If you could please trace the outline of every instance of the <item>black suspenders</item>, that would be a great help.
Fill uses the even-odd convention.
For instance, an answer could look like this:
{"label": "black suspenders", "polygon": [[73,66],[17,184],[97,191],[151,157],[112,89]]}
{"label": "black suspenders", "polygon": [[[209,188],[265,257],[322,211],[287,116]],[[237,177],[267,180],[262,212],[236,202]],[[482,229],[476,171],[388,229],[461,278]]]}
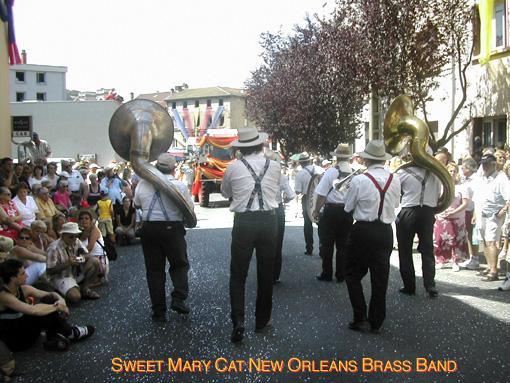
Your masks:
{"label": "black suspenders", "polygon": [[265,165],[262,171],[258,177],[250,165],[245,159],[241,159],[244,165],[246,166],[255,182],[255,185],[247,205],[245,208],[250,209],[253,203],[253,201],[256,195],[258,196],[259,204],[259,209],[263,211],[263,197],[261,185],[261,182],[267,171],[270,164],[270,160],[266,159]]}

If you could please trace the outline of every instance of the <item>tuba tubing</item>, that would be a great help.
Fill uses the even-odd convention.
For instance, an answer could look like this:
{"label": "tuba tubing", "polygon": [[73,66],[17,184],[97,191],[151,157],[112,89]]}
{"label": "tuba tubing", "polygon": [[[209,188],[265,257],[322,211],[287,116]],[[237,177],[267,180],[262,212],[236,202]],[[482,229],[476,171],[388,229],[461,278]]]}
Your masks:
{"label": "tuba tubing", "polygon": [[399,95],[392,103],[385,118],[384,129],[385,144],[392,154],[396,154],[402,151],[410,141],[410,152],[412,156],[412,161],[399,167],[397,171],[406,167],[417,166],[428,170],[438,177],[443,186],[443,191],[439,198],[437,207],[433,210],[437,214],[447,209],[453,201],[454,197],[454,185],[452,177],[445,167],[434,157],[427,153],[427,149],[429,138],[429,129],[426,123],[422,120],[414,116],[414,111],[411,99],[405,95]]}
{"label": "tuba tubing", "polygon": [[124,159],[129,159],[136,174],[153,185],[158,190],[168,196],[182,213],[187,227],[192,228],[196,226],[197,219],[192,207],[178,188],[170,182],[166,176],[149,163],[150,161],[156,159],[158,155],[168,150],[173,138],[173,123],[165,109],[155,102],[147,100],[134,100],[120,106],[111,118],[109,129],[110,142],[115,151]]}

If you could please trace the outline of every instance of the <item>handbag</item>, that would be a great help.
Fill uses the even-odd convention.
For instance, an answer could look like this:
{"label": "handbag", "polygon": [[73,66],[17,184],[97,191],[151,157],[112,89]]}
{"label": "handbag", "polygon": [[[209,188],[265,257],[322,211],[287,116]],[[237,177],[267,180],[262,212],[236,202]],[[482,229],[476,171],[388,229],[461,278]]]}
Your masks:
{"label": "handbag", "polygon": [[103,245],[98,241],[99,244],[108,258],[108,260],[113,261],[117,260],[118,256],[118,255],[114,242],[107,236],[103,237],[104,245]]}

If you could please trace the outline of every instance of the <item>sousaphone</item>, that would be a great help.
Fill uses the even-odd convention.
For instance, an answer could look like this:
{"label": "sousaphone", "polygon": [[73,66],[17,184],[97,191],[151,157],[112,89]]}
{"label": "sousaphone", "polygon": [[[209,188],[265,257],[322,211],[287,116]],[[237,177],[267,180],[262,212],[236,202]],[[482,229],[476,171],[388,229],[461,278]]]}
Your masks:
{"label": "sousaphone", "polygon": [[158,156],[168,150],[173,140],[174,128],[172,120],[165,108],[150,100],[135,99],[120,106],[112,116],[109,127],[109,136],[112,147],[120,157],[130,162],[137,175],[149,182],[158,190],[168,196],[175,204],[182,213],[187,227],[192,228],[196,226],[197,219],[192,207],[178,188],[169,181],[166,176],[149,163],[156,160]]}

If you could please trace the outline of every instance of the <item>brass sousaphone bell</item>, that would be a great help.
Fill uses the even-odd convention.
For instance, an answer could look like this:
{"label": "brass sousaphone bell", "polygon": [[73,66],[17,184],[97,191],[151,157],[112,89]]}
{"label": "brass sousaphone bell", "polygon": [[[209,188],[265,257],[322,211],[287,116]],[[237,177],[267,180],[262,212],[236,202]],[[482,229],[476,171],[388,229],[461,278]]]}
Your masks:
{"label": "brass sousaphone bell", "polygon": [[168,196],[175,204],[182,213],[187,227],[192,228],[196,226],[197,219],[192,207],[177,187],[170,182],[165,175],[149,163],[156,160],[158,156],[168,150],[173,140],[174,128],[172,119],[164,108],[155,102],[149,100],[135,99],[120,106],[113,115],[110,121],[109,130],[110,141],[113,148],[120,157],[131,162],[133,168],[137,175],[149,182],[158,190]]}
{"label": "brass sousaphone bell", "polygon": [[438,177],[443,186],[443,192],[439,198],[437,207],[435,209],[436,214],[446,210],[451,204],[454,198],[454,191],[455,189],[452,177],[445,167],[434,157],[427,153],[427,149],[429,138],[429,129],[426,123],[420,119],[414,116],[414,110],[411,99],[405,95],[399,95],[392,103],[387,113],[384,124],[384,136],[387,149],[393,154],[399,154],[410,142],[410,152],[412,156],[412,161],[399,167],[399,169],[412,166],[417,166],[428,170]]}

